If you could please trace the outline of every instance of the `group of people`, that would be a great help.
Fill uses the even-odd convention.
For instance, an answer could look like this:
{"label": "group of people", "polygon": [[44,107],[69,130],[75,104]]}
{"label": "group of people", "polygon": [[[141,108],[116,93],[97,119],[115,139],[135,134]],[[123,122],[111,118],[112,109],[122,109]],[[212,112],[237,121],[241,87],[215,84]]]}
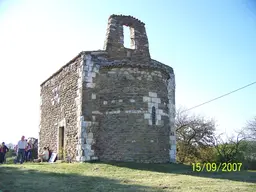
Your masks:
{"label": "group of people", "polygon": [[[32,161],[32,151],[33,145],[32,145],[30,140],[28,143],[26,139],[25,141],[25,136],[22,136],[20,141],[18,143],[15,150],[17,151],[17,157],[15,163],[19,163],[21,164],[25,162],[23,161]],[[44,148],[42,153],[38,155],[39,157],[39,158],[34,160],[34,162],[39,162],[48,161],[49,157],[49,148],[45,147]]]}
{"label": "group of people", "polygon": [[[14,148],[14,149],[16,153],[16,158],[14,161],[15,165],[17,163],[23,164],[26,161],[32,161],[32,153],[33,146],[31,140],[29,141],[25,140],[25,136],[22,136],[20,141],[18,143]],[[39,162],[48,161],[50,156],[50,152],[49,147],[44,147],[42,153],[37,156],[40,158],[33,160],[35,162]],[[6,154],[9,150],[9,148],[5,145],[4,141],[1,145],[0,143],[0,164],[3,164],[5,161],[6,163]]]}
{"label": "group of people", "polygon": [[15,163],[21,163],[21,164],[28,161],[32,161],[32,152],[33,146],[31,140],[30,141],[26,140],[25,141],[25,136],[22,136],[21,139],[15,147],[14,149],[16,152],[17,158],[15,159]]}
{"label": "group of people", "polygon": [[6,162],[6,154],[9,150],[9,149],[5,144],[3,141],[1,145],[0,143],[0,164],[2,164]]}

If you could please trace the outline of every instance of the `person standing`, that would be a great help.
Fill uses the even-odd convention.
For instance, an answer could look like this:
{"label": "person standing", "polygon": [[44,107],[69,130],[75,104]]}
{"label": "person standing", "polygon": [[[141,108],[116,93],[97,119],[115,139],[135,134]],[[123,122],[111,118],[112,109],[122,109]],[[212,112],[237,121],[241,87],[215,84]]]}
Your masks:
{"label": "person standing", "polygon": [[18,162],[20,162],[21,165],[24,161],[25,159],[25,150],[27,147],[27,142],[25,140],[25,136],[22,136],[20,141],[19,141],[17,145],[18,151],[17,163]]}
{"label": "person standing", "polygon": [[31,161],[31,152],[32,148],[31,139],[27,144],[27,146],[25,154],[25,158],[26,162],[29,161]]}
{"label": "person standing", "polygon": [[0,146],[0,164],[3,164],[4,159],[3,158],[3,147],[1,143]]}
{"label": "person standing", "polygon": [[3,154],[3,162],[6,163],[6,153],[9,152],[9,148],[5,145],[5,142],[2,142]]}

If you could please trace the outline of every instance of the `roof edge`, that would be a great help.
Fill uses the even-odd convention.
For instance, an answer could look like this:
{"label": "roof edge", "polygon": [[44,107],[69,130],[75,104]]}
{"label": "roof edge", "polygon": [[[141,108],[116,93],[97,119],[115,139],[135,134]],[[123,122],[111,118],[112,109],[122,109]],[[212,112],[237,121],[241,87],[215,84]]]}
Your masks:
{"label": "roof edge", "polygon": [[151,61],[152,61],[160,65],[161,65],[167,70],[171,73],[174,73],[174,71],[172,67],[161,62],[154,59],[151,59]]}
{"label": "roof edge", "polygon": [[72,63],[80,57],[82,56],[80,55],[87,54],[100,52],[104,53],[102,52],[107,52],[104,50],[99,50],[95,51],[82,51],[76,56],[71,60],[63,66],[57,71],[54,73],[48,78],[40,84],[41,87],[48,81],[53,77],[60,73],[63,69]]}
{"label": "roof edge", "polygon": [[109,20],[110,19],[114,18],[112,19],[119,18],[128,18],[133,20],[143,25],[145,25],[145,23],[138,19],[130,15],[124,15],[120,14],[120,15],[113,14],[109,16]]}

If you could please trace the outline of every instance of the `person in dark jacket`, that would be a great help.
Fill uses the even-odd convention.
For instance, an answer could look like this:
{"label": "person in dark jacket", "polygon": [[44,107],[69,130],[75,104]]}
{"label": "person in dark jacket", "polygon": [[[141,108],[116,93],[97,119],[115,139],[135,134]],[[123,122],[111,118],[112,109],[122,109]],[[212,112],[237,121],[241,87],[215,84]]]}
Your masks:
{"label": "person in dark jacket", "polygon": [[8,151],[9,153],[9,148],[6,146],[4,142],[2,142],[2,146],[3,150],[2,149],[3,153],[3,157],[2,155],[3,161],[5,164],[6,162],[6,157],[5,156]]}
{"label": "person in dark jacket", "polygon": [[3,147],[1,143],[0,146],[0,164],[3,164],[4,159],[3,158]]}

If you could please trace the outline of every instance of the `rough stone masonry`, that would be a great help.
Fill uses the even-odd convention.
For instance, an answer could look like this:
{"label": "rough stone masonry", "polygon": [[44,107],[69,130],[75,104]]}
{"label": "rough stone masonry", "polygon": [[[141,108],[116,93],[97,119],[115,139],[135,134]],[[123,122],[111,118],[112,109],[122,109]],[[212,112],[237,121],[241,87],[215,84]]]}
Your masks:
{"label": "rough stone masonry", "polygon": [[[176,162],[176,135],[174,126],[175,112],[175,76],[172,68],[150,58],[149,45],[144,23],[132,16],[112,15],[109,18],[104,49],[100,51],[83,51],[41,84],[41,95],[39,145],[39,153],[45,145],[59,154],[59,158],[69,157],[74,161],[89,161],[93,160],[156,163]],[[131,35],[131,48],[124,47],[123,26],[129,27]]]}

